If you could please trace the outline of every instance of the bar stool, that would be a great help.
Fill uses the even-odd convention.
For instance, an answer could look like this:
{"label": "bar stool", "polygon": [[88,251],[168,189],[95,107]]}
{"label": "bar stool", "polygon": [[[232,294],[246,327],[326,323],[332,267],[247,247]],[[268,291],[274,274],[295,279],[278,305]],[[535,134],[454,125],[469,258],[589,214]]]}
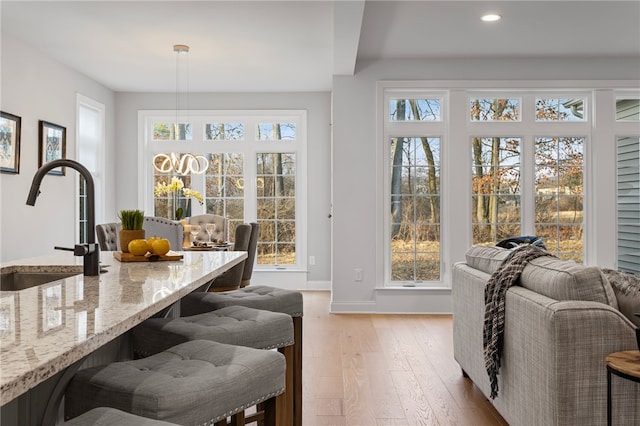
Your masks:
{"label": "bar stool", "polygon": [[[218,310],[188,317],[172,318],[153,318],[144,321],[132,330],[132,343],[135,357],[144,357],[156,354],[176,345],[193,340],[205,340],[260,349],[278,349],[285,357],[287,370],[285,392],[277,398],[278,414],[278,426],[291,425],[293,413],[293,356],[294,334],[292,322],[289,315],[238,306],[230,306]],[[257,416],[247,417],[246,422],[251,423],[261,416],[260,409]]]}
{"label": "bar stool", "polygon": [[294,414],[293,425],[302,426],[302,348],[303,342],[302,337],[303,297],[301,292],[281,289],[268,286],[252,286],[232,291],[214,293],[198,292],[191,293],[181,300],[181,315],[190,316],[212,311],[231,306],[242,306],[257,309],[288,314],[292,319],[294,329],[293,364],[293,410]]}
{"label": "bar stool", "polygon": [[65,418],[72,418],[98,407],[110,407],[143,417],[175,423],[186,426],[208,425],[213,424],[217,426],[227,425],[227,417],[232,416],[232,425],[244,421],[244,409],[265,402],[264,426],[276,426],[276,408],[275,397],[283,393],[285,384],[285,361],[283,355],[275,351],[268,351],[201,340],[192,340],[146,358],[84,369],[77,372],[67,387],[65,397]]}
{"label": "bar stool", "polygon": [[170,423],[162,421],[145,418],[112,408],[102,407],[97,407],[69,421],[62,423],[62,426],[179,426],[174,423]]}

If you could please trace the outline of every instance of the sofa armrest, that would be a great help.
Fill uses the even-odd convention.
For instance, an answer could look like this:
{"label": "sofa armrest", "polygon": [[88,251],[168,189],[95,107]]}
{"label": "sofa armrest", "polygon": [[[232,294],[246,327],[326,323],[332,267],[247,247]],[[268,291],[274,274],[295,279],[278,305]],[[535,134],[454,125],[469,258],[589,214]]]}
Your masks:
{"label": "sofa armrest", "polygon": [[[606,379],[605,356],[613,352],[636,349],[635,326],[617,310],[603,303],[584,301],[558,301],[520,287],[515,286],[508,291],[506,302],[504,346],[500,385],[502,398],[498,398],[493,402],[499,410],[505,409],[505,418],[535,418],[542,424],[567,425],[597,425],[606,423]],[[614,415],[619,419],[640,419],[640,408],[628,401],[640,401],[640,385],[631,382],[619,384],[623,396],[615,400]]]}

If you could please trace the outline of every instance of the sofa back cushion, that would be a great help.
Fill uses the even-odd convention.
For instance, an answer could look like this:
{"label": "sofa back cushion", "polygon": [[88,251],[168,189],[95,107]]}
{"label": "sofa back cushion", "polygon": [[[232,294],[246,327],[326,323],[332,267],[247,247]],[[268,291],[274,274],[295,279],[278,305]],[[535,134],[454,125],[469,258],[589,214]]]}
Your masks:
{"label": "sofa back cushion", "polygon": [[611,286],[598,267],[579,264],[572,261],[563,260],[553,257],[541,257],[531,261],[525,268],[522,273],[519,284],[523,287],[557,300],[571,300],[592,301],[606,304],[617,309],[618,307],[615,295]]}
{"label": "sofa back cushion", "polygon": [[[544,256],[533,260],[523,269],[518,285],[548,297],[558,300],[572,300],[593,301],[603,303],[618,309],[616,298],[611,286],[598,267],[581,265],[571,261],[563,260],[553,257]],[[512,250],[495,247],[473,247],[466,253],[467,265],[489,274],[493,274]]]}
{"label": "sofa back cushion", "polygon": [[491,275],[498,269],[504,260],[512,250],[496,247],[473,246],[466,252],[466,262],[468,266]]}

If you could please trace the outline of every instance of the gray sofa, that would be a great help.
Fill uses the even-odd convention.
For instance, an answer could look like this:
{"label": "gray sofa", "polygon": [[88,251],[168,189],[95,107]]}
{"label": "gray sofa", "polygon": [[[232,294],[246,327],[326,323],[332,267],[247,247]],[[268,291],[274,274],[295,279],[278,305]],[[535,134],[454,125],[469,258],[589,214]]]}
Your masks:
{"label": "gray sofa", "polygon": [[[635,325],[618,310],[614,292],[599,268],[585,266],[551,257],[541,257],[528,264],[522,273],[519,284],[510,288],[506,294],[504,344],[501,366],[498,377],[499,395],[490,401],[510,425],[606,425],[606,376],[605,357],[612,352],[637,349]],[[453,268],[453,321],[454,355],[462,370],[488,398],[491,390],[483,355],[484,287],[491,274],[499,267],[510,250],[493,247],[472,247],[467,253],[465,262],[456,263]],[[613,417],[615,425],[640,425],[640,384],[613,376]]]}

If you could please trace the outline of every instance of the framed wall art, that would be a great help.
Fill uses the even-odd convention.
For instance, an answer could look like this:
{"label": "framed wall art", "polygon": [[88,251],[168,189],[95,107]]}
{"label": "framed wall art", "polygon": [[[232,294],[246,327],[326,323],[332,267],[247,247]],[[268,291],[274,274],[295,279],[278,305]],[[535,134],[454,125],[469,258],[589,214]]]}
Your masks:
{"label": "framed wall art", "polygon": [[19,174],[20,156],[20,143],[21,121],[21,117],[16,116],[5,112],[0,112],[0,172],[4,173]]}
{"label": "framed wall art", "polygon": [[[66,128],[55,124],[40,120],[39,123],[39,162],[38,166],[40,167],[49,162],[55,160],[65,158],[66,154]],[[50,171],[48,174],[55,175],[65,175],[65,168],[58,168]]]}

